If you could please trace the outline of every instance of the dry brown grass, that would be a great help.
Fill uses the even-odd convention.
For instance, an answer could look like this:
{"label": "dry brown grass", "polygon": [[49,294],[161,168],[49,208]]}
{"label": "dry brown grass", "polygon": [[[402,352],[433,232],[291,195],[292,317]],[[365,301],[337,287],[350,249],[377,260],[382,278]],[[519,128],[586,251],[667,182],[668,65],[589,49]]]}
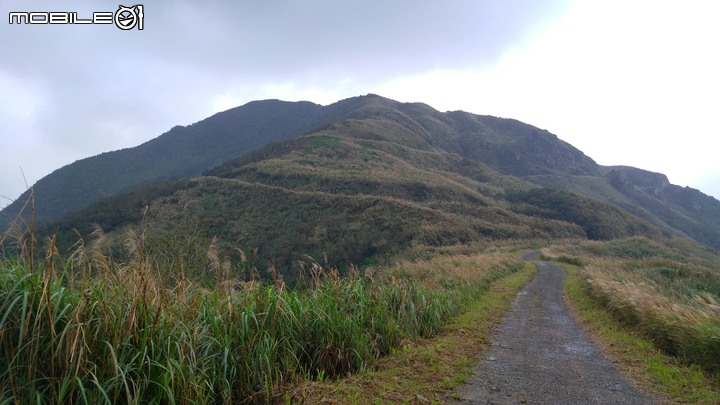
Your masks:
{"label": "dry brown grass", "polygon": [[403,261],[390,268],[389,272],[394,272],[407,277],[411,276],[415,279],[438,287],[451,280],[458,280],[464,284],[469,285],[487,279],[488,275],[499,266],[507,265],[519,261],[515,255],[497,252],[482,254],[438,256],[429,260]]}
{"label": "dry brown grass", "polygon": [[641,272],[634,272],[623,267],[617,260],[607,259],[594,259],[580,273],[586,280],[589,294],[602,303],[624,322],[635,326],[654,340],[659,347],[671,354],[701,365],[708,370],[715,372],[720,371],[720,305],[715,297],[709,293],[699,294],[667,294],[663,286],[651,281]]}
{"label": "dry brown grass", "polygon": [[[370,370],[333,382],[307,382],[290,391],[291,402],[339,404],[354,403],[360,404],[399,403],[419,404],[430,403],[443,403],[451,399],[455,388],[466,381],[477,361],[490,342],[490,333],[502,316],[510,307],[517,293],[532,277],[535,267],[526,262],[523,269],[492,284],[488,291],[471,304],[466,312],[455,319],[441,335],[430,339],[416,339],[406,341],[402,349],[389,356],[378,359]],[[414,268],[428,280],[441,279],[446,275],[451,274],[470,280],[510,260],[516,260],[514,255],[492,253],[466,256],[438,257],[426,262],[408,262],[397,265],[405,267],[418,266]]]}

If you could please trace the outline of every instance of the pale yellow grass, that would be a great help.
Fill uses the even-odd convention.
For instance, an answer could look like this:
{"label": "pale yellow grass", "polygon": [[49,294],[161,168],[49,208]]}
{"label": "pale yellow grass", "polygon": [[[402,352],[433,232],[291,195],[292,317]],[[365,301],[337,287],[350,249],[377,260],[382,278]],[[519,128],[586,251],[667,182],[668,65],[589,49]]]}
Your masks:
{"label": "pale yellow grass", "polygon": [[660,319],[674,323],[683,323],[700,324],[720,321],[720,305],[710,294],[693,295],[690,301],[686,302],[664,295],[656,286],[644,281],[641,275],[627,271],[617,266],[617,261],[609,260],[594,260],[582,270],[582,274],[586,277],[590,286],[607,298],[614,307],[632,309],[638,316],[640,321],[650,321]]}
{"label": "pale yellow grass", "polygon": [[694,294],[685,297],[665,294],[660,287],[647,282],[640,273],[634,273],[620,267],[617,260],[602,259],[589,262],[580,272],[587,282],[589,293],[610,309],[624,321],[633,326],[653,340],[659,348],[684,360],[696,364],[709,371],[716,373],[720,370],[720,305],[714,297],[709,294]]}
{"label": "pale yellow grass", "polygon": [[468,255],[459,255],[437,256],[429,260],[407,261],[402,261],[391,267],[389,271],[396,274],[410,277],[418,281],[422,281],[434,286],[438,286],[451,280],[456,280],[464,284],[468,285],[486,280],[491,273],[501,265],[515,263],[519,260],[517,255],[499,252]]}

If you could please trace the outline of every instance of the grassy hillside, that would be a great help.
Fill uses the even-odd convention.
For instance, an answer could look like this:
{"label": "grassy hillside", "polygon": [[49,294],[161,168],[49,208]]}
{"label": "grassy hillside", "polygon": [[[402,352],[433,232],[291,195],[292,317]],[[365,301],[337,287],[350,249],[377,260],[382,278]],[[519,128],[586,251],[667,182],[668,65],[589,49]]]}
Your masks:
{"label": "grassy hillside", "polygon": [[[718,253],[681,236],[685,233],[712,246],[715,242],[719,202],[694,190],[671,186],[664,176],[626,167],[605,168],[550,133],[516,121],[456,112],[443,114],[423,104],[404,104],[376,96],[350,98],[326,107],[276,102],[254,103],[196,124],[199,132],[178,128],[152,142],[157,161],[167,150],[183,151],[170,161],[142,167],[141,160],[120,160],[116,166],[99,166],[93,181],[68,182],[55,191],[73,190],[85,208],[46,223],[37,234],[23,228],[3,239],[0,261],[0,400],[11,402],[33,397],[49,402],[172,402],[182,397],[199,402],[280,400],[288,388],[307,380],[322,381],[367,369],[377,357],[395,353],[414,339],[433,335],[484,292],[490,282],[523,268],[514,255],[480,252],[486,246],[543,247],[546,257],[586,266],[579,271],[583,294],[667,352],[713,376],[718,374]],[[88,185],[99,187],[103,170],[117,170],[130,161],[140,166],[129,172],[167,173],[162,168],[189,172],[174,180],[154,183],[94,202],[82,190]],[[254,138],[244,153],[233,151],[233,133]],[[243,115],[225,126],[216,118]],[[205,150],[227,151],[225,159]],[[38,192],[38,208],[49,201]],[[422,260],[401,262],[403,256]]]}
{"label": "grassy hillside", "polygon": [[[124,192],[137,193],[141,185],[173,178],[192,178],[204,172],[209,176],[231,178],[297,191],[313,191],[334,194],[360,194],[390,197],[422,204],[427,208],[469,213],[476,202],[542,218],[563,219],[579,224],[574,214],[540,212],[514,202],[505,201],[502,194],[528,189],[530,183],[611,204],[651,223],[665,235],[686,235],[715,248],[720,248],[720,202],[695,190],[672,186],[664,176],[626,167],[601,167],[580,151],[548,132],[515,120],[476,115],[458,111],[443,113],[421,103],[401,103],[374,95],[346,99],[327,106],[275,101],[255,102],[221,113],[188,127],[177,127],[156,139],[135,148],[101,155],[70,165],[43,179],[35,187],[35,218],[37,225],[58,220],[61,215],[74,212],[76,221],[73,226],[85,229],[90,222],[120,224],[123,207],[112,213],[116,218],[110,222],[104,216],[88,217],[95,207],[77,215],[78,210],[106,197],[110,199]],[[615,229],[604,230],[604,235],[625,235],[629,232],[646,232],[645,227],[634,224],[628,228],[617,221],[627,219],[605,205],[596,205],[594,209],[613,212]],[[13,220],[24,201],[24,196],[0,213],[0,221]],[[584,232],[591,238],[599,237],[586,224]],[[144,203],[149,204],[155,193],[151,191]],[[577,201],[571,206],[591,206]],[[127,216],[127,224],[138,215]]]}
{"label": "grassy hillside", "polygon": [[[573,194],[541,189],[516,177],[502,174],[481,162],[439,149],[432,145],[422,127],[399,112],[389,113],[372,102],[348,119],[302,137],[269,145],[210,170],[202,177],[167,184],[91,207],[82,213],[115,237],[126,225],[137,226],[142,214],[154,247],[165,249],[171,248],[167,240],[194,247],[195,262],[202,262],[203,248],[216,237],[222,252],[231,261],[239,262],[243,253],[257,249],[255,259],[263,273],[271,266],[293,280],[308,256],[344,267],[350,264],[371,264],[410,248],[472,244],[488,240],[589,238],[607,239],[637,235],[658,237],[661,233],[648,223],[611,205]],[[52,224],[44,232],[60,232],[61,245],[67,246],[77,235],[68,231],[68,225],[82,217],[74,217],[72,221]],[[86,222],[84,235],[94,229]],[[126,222],[113,220],[125,216]]]}
{"label": "grassy hillside", "polygon": [[606,177],[615,190],[621,193],[634,203],[626,207],[630,212],[643,210],[654,214],[661,222],[694,238],[702,243],[716,248],[720,248],[720,201],[689,187],[681,187],[670,184],[665,175],[627,167],[608,167]]}
{"label": "grassy hillside", "polygon": [[[272,100],[254,102],[220,113],[189,126],[177,126],[156,138],[136,147],[105,153],[78,161],[57,170],[33,184],[35,203],[35,220],[39,225],[54,220],[88,206],[102,199],[131,191],[148,184],[177,178],[197,176],[204,171],[240,154],[256,149],[271,142],[298,136],[323,122],[320,114],[321,106],[307,102],[290,103]],[[0,212],[0,229],[4,230],[10,222],[14,220],[29,197],[29,190]]]}
{"label": "grassy hillside", "polygon": [[513,192],[507,195],[507,199],[514,204],[515,211],[528,215],[551,219],[563,220],[577,224],[583,228],[588,239],[601,240],[620,239],[632,235],[644,235],[656,238],[661,236],[660,231],[648,223],[615,206],[588,198],[584,198],[572,193],[545,188]]}

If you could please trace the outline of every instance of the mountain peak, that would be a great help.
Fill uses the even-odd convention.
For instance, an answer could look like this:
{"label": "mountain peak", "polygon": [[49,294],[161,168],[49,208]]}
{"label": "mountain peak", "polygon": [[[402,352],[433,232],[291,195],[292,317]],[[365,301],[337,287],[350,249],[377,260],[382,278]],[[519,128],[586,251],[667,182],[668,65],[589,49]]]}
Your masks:
{"label": "mountain peak", "polygon": [[[349,98],[324,106],[304,101],[290,102],[273,99],[252,101],[187,126],[177,126],[160,136],[137,147],[108,153],[81,160],[56,171],[35,184],[35,219],[38,226],[89,206],[105,198],[113,198],[151,184],[180,178],[193,179],[206,174],[200,184],[213,184],[213,190],[225,192],[235,186],[266,191],[273,186],[275,195],[306,195],[292,193],[324,193],[323,204],[336,204],[347,195],[369,194],[405,202],[393,202],[395,209],[421,218],[430,209],[440,225],[444,215],[472,212],[479,206],[490,206],[514,189],[525,190],[538,185],[567,192],[563,194],[544,192],[516,194],[537,200],[541,207],[535,211],[518,208],[523,214],[551,215],[556,219],[566,216],[555,206],[542,206],[549,200],[577,199],[575,208],[592,206],[611,213],[619,222],[612,224],[626,234],[633,231],[625,225],[636,222],[626,215],[634,214],[670,233],[684,233],[712,246],[720,246],[720,202],[697,192],[672,186],[665,175],[624,166],[602,167],[581,151],[549,132],[513,119],[478,115],[460,111],[442,113],[423,103],[402,103],[373,93]],[[15,218],[26,198],[27,193],[0,213],[0,220],[7,222]],[[496,209],[505,210],[523,202],[502,203]],[[575,224],[566,229],[568,235],[580,235]],[[595,230],[587,235],[609,235],[613,232]],[[635,224],[633,229],[644,230],[646,226]],[[332,203],[327,195],[335,195],[338,200]],[[469,240],[474,240],[471,232],[464,234]],[[224,178],[219,183],[206,178]],[[604,203],[587,202],[588,197]],[[477,232],[491,232],[480,227]]]}

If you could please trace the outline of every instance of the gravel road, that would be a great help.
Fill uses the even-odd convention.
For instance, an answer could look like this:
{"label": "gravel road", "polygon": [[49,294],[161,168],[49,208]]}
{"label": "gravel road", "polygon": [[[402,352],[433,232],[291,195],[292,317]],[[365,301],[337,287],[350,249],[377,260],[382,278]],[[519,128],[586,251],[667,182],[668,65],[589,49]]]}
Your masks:
{"label": "gravel road", "polygon": [[[653,404],[654,400],[640,392],[637,387],[623,377],[579,327],[569,313],[564,302],[563,287],[565,272],[561,266],[543,262],[535,262],[538,267],[535,277],[518,295],[511,311],[505,316],[495,332],[492,346],[486,354],[475,375],[471,377],[466,385],[457,390],[463,400],[454,403],[475,404]],[[521,257],[526,260],[533,260],[538,252],[528,252]]]}

